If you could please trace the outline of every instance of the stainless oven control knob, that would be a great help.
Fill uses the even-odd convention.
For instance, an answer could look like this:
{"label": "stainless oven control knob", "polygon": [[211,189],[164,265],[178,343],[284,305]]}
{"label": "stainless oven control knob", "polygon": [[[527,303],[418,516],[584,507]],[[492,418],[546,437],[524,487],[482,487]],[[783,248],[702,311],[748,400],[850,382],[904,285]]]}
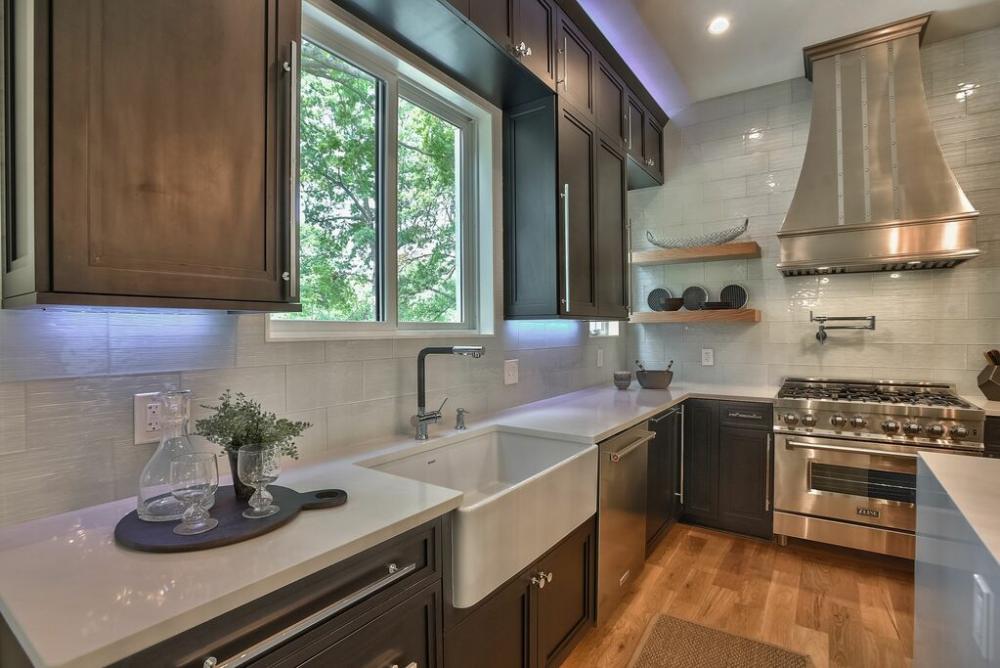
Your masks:
{"label": "stainless oven control knob", "polygon": [[927,427],[927,433],[930,437],[937,438],[942,438],[945,434],[945,427],[939,424],[934,424]]}
{"label": "stainless oven control knob", "polygon": [[850,425],[857,429],[862,429],[867,425],[867,421],[864,417],[860,416],[855,416],[850,419]]}
{"label": "stainless oven control knob", "polygon": [[893,420],[887,420],[882,422],[881,427],[883,431],[887,434],[894,434],[899,432],[900,426],[898,422]]}
{"label": "stainless oven control knob", "polygon": [[783,421],[788,425],[794,425],[798,423],[798,417],[793,413],[787,413],[783,415]]}
{"label": "stainless oven control knob", "polygon": [[954,439],[963,439],[969,436],[969,430],[965,426],[957,425],[950,428],[950,436]]}
{"label": "stainless oven control knob", "polygon": [[909,422],[904,425],[903,430],[906,435],[914,436],[919,435],[922,431],[922,427],[917,423]]}
{"label": "stainless oven control knob", "polygon": [[816,424],[816,419],[814,415],[806,415],[801,418],[803,426],[810,427],[814,427]]}
{"label": "stainless oven control knob", "polygon": [[846,425],[847,421],[843,416],[839,415],[835,415],[830,418],[830,422],[832,426],[839,429]]}

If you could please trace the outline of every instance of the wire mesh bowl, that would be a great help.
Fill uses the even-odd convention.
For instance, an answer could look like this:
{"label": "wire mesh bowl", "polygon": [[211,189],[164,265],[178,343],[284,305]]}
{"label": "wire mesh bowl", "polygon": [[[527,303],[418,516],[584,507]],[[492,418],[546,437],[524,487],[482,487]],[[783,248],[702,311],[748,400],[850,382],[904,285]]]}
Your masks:
{"label": "wire mesh bowl", "polygon": [[749,224],[748,217],[741,225],[724,230],[695,237],[691,237],[684,239],[675,239],[659,240],[655,238],[651,231],[647,230],[647,238],[649,242],[662,248],[670,249],[720,245],[735,240],[747,231]]}

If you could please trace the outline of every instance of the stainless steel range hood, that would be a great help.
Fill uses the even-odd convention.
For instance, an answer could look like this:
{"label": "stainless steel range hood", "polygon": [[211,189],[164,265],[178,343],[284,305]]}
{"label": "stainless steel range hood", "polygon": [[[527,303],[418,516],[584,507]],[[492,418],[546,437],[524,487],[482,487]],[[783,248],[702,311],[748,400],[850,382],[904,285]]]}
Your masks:
{"label": "stainless steel range hood", "polygon": [[979,254],[976,244],[976,219],[979,215],[965,195],[945,161],[930,122],[922,80],[919,45],[931,15],[926,14],[803,49],[807,76],[813,80],[812,117],[804,164],[791,205],[778,236],[780,243],[780,270],[785,276],[952,267]]}

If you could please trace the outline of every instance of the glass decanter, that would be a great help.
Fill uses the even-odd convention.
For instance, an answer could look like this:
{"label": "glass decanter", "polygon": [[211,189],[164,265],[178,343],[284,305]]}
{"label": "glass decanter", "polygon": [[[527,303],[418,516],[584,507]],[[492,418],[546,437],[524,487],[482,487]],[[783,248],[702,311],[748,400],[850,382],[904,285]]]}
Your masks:
{"label": "glass decanter", "polygon": [[[197,450],[189,437],[190,405],[190,391],[171,391],[160,394],[158,399],[161,409],[161,442],[140,475],[137,511],[140,518],[147,521],[176,521],[182,519],[185,507],[172,493],[170,473],[172,462],[184,455],[196,454]],[[206,509],[214,505],[214,494],[203,501],[202,506]]]}

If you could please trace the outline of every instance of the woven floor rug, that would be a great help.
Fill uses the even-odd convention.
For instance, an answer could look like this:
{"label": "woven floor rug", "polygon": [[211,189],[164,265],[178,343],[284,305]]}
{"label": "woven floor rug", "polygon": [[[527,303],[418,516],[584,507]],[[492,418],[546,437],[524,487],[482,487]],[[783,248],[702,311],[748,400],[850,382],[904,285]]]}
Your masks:
{"label": "woven floor rug", "polygon": [[775,646],[741,637],[666,615],[658,615],[650,622],[630,663],[628,668],[808,668],[811,664],[807,657]]}

